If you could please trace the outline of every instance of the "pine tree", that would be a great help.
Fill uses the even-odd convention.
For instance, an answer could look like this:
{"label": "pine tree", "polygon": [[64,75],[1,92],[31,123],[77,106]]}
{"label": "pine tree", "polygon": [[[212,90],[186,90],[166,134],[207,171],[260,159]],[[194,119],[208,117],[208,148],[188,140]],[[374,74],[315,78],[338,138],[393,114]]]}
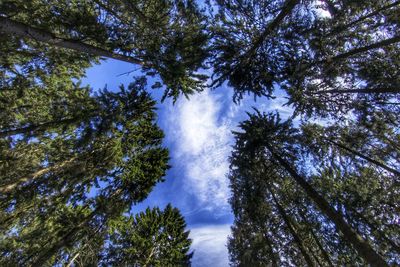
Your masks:
{"label": "pine tree", "polygon": [[[295,259],[292,251],[297,251],[295,255],[302,255],[308,266],[322,263],[324,265],[347,264],[364,261],[375,266],[382,266],[396,262],[398,248],[391,219],[397,213],[393,209],[398,201],[395,196],[398,189],[396,174],[359,156],[317,137],[320,133],[309,126],[304,126],[304,134],[292,126],[290,121],[282,122],[276,115],[259,113],[251,116],[249,120],[239,124],[243,132],[235,132],[236,144],[232,155],[230,177],[233,194],[231,201],[235,217],[234,235],[230,242],[231,259],[239,265],[247,263],[246,248],[238,245],[243,239],[235,240],[235,235],[250,227],[250,231],[261,231],[267,241],[261,241],[269,250],[268,257],[261,262],[275,264],[283,259],[273,251],[282,251],[277,246],[283,242],[277,240],[277,221],[285,225],[288,233],[283,236],[292,236],[294,243],[286,243],[286,259]],[[389,148],[375,140],[370,140],[371,144],[363,142],[362,127],[356,127],[334,132],[328,127],[327,133],[338,136],[346,140],[347,131],[353,131],[351,138],[360,142],[361,148],[352,146],[362,152],[362,146],[376,145],[367,149],[373,155],[381,155],[380,150],[384,151]],[[376,161],[386,165],[393,160],[390,153]],[[359,134],[359,139],[355,139],[357,130]],[[372,131],[363,131],[372,135]],[[255,243],[255,249],[261,247]],[[390,133],[389,127],[386,133]]]}
{"label": "pine tree", "polygon": [[124,266],[127,264],[137,266],[190,266],[190,260],[193,254],[189,252],[191,241],[188,237],[189,232],[185,230],[186,225],[184,220],[177,209],[172,207],[171,205],[167,205],[163,211],[158,208],[148,209],[134,216],[124,217],[113,222],[113,226],[110,235],[110,244],[106,251],[103,262],[105,266]]}
{"label": "pine tree", "polygon": [[[214,19],[215,40],[213,42],[214,55],[212,60],[215,71],[215,84],[220,85],[226,80],[235,90],[234,100],[240,100],[247,92],[259,96],[274,97],[274,88],[284,89],[289,96],[288,104],[293,105],[298,115],[307,116],[342,116],[347,112],[367,107],[373,110],[380,109],[397,112],[399,88],[398,74],[399,64],[399,51],[398,20],[396,15],[399,11],[399,2],[394,0],[353,2],[345,1],[266,1],[217,1],[217,14]],[[323,14],[324,9],[329,15]]]}
{"label": "pine tree", "polygon": [[[27,83],[31,81],[24,78],[33,75],[34,79],[43,68],[46,73],[51,65],[63,63],[63,71],[69,73],[70,78],[83,74],[83,70],[101,58],[110,58],[140,65],[143,71],[150,75],[158,74],[165,86],[165,96],[176,98],[181,94],[187,96],[196,91],[202,90],[205,77],[195,72],[203,66],[203,62],[207,55],[206,48],[208,37],[205,31],[205,17],[198,8],[195,2],[190,0],[186,1],[175,0],[167,1],[122,1],[118,0],[68,1],[57,1],[50,5],[45,1],[41,0],[29,1],[10,0],[1,2],[0,9],[0,31],[5,34],[2,38],[6,44],[2,47],[4,54],[1,64],[2,75],[12,89],[10,82]],[[158,81],[153,87],[162,86]]]}
{"label": "pine tree", "polygon": [[[42,130],[46,133],[41,135],[34,131],[33,140],[30,133],[25,133],[28,137],[20,139],[16,138],[3,154],[11,159],[4,162],[1,171],[7,179],[1,181],[2,237],[5,244],[11,243],[14,235],[21,239],[27,231],[26,243],[33,242],[36,234],[52,236],[52,240],[46,243],[46,246],[30,246],[31,252],[20,257],[11,253],[10,257],[16,257],[17,263],[23,265],[30,264],[40,266],[50,261],[60,253],[75,246],[84,246],[83,240],[88,240],[89,233],[95,229],[104,229],[99,233],[104,233],[109,221],[130,210],[131,205],[143,200],[157,182],[162,181],[167,169],[168,151],[160,146],[164,134],[154,123],[155,116],[154,109],[155,103],[144,89],[146,80],[142,78],[137,80],[126,89],[122,85],[119,92],[103,91],[86,99],[96,107],[93,113],[91,105],[82,106],[83,110],[70,110],[85,115],[72,124],[57,123]],[[42,227],[42,221],[48,221],[70,205],[87,210],[87,215],[61,225],[55,233]],[[35,160],[31,162],[24,158],[23,152],[28,152]],[[24,110],[29,114],[30,110]],[[29,235],[33,240],[29,241]]]}

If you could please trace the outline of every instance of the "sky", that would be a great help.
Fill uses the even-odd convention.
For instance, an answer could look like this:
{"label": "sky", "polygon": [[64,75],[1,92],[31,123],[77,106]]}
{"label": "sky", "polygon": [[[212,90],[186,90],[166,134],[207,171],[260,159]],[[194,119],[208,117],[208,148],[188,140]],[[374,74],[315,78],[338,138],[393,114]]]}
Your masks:
{"label": "sky", "polygon": [[[233,220],[233,216],[228,201],[230,196],[229,183],[227,176],[229,165],[228,159],[234,142],[231,130],[237,130],[238,123],[247,118],[246,111],[251,112],[253,107],[263,111],[271,111],[278,110],[283,118],[290,116],[290,109],[281,106],[285,101],[285,97],[279,97],[272,102],[265,99],[254,100],[252,96],[247,97],[239,104],[234,104],[232,100],[232,89],[224,85],[214,90],[207,90],[191,96],[189,100],[181,96],[175,104],[168,98],[163,104],[159,101],[164,91],[148,89],[157,101],[157,123],[165,133],[164,146],[170,150],[170,163],[172,167],[168,172],[163,183],[158,184],[146,200],[135,207],[135,213],[150,207],[158,206],[163,209],[169,202],[179,209],[185,218],[192,242],[193,257],[191,266],[198,267],[206,266],[221,267],[229,266],[227,244],[227,240]],[[124,74],[138,69],[134,65],[113,60],[107,60],[88,69],[83,83],[88,84],[95,90],[106,87],[110,90],[117,90],[120,84],[129,84],[133,79],[133,73]]]}

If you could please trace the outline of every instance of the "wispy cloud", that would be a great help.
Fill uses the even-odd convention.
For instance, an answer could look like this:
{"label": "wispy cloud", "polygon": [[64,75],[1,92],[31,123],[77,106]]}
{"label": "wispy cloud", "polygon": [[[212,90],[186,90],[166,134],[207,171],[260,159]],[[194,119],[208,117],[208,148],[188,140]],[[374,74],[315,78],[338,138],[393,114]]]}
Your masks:
{"label": "wispy cloud", "polygon": [[223,111],[222,107],[221,95],[207,91],[193,96],[190,100],[182,99],[173,107],[169,110],[168,128],[169,136],[174,144],[174,149],[172,152],[173,162],[179,162],[179,164],[184,166],[185,185],[186,189],[194,195],[204,209],[213,210],[220,212],[225,212],[230,209],[227,200],[229,197],[228,181],[226,177],[229,165],[228,160],[231,151],[233,119],[235,112],[231,107]]}
{"label": "wispy cloud", "polygon": [[227,237],[230,233],[230,225],[227,224],[223,225],[212,226],[208,225],[197,227],[191,229],[190,237],[193,239],[192,248],[194,251],[194,256],[192,260],[192,265],[195,267],[199,266],[200,267],[206,266],[219,267],[224,267],[229,266],[228,259],[227,241]]}

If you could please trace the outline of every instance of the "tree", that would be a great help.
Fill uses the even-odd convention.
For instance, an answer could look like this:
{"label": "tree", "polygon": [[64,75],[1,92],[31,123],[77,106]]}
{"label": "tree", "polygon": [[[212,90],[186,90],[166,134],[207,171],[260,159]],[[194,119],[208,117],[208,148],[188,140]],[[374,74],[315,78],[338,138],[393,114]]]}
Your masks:
{"label": "tree", "polygon": [[190,266],[190,260],[193,254],[189,252],[191,241],[188,237],[189,232],[185,230],[186,225],[184,219],[180,214],[178,210],[169,205],[162,211],[158,208],[149,208],[133,217],[124,217],[113,222],[113,226],[110,231],[110,245],[106,250],[103,262],[105,265],[122,266],[127,264],[137,266]]}
{"label": "tree", "polygon": [[[251,180],[257,179],[259,182],[251,187],[248,193],[258,195],[256,189],[269,192],[282,217],[287,224],[292,224],[291,236],[294,236],[298,227],[294,227],[289,216],[283,216],[284,207],[279,208],[279,199],[273,197],[273,189],[271,184],[276,184],[281,196],[287,194],[279,177],[290,177],[300,191],[309,202],[307,206],[311,205],[326,219],[328,224],[333,224],[344,240],[369,264],[377,266],[387,265],[386,261],[393,261],[393,255],[387,254],[385,246],[390,242],[390,237],[384,246],[378,241],[373,242],[366,233],[364,229],[352,224],[352,220],[359,217],[347,217],[339,210],[335,206],[330,198],[340,198],[347,195],[349,189],[333,193],[325,192],[321,194],[321,185],[317,175],[310,178],[300,174],[297,168],[303,168],[305,172],[313,173],[313,169],[306,166],[301,159],[306,159],[309,152],[306,146],[302,147],[299,131],[292,127],[290,121],[281,123],[276,115],[259,113],[251,116],[249,120],[241,123],[240,127],[245,132],[235,132],[236,144],[231,163],[235,171]],[[315,166],[325,166],[331,173],[335,173],[335,168],[323,164],[325,160],[314,158],[317,163],[318,159],[321,163]],[[350,175],[361,175],[361,177],[368,177],[360,166]],[[345,210],[350,209],[351,205],[346,200],[338,206],[343,206]],[[233,202],[234,212],[236,208],[241,211],[245,206]],[[371,190],[365,193],[364,197],[377,194]],[[349,174],[344,173],[342,179],[350,181]],[[340,166],[342,161],[336,161],[332,157],[331,162]],[[382,207],[383,203],[379,201],[375,203],[375,208]],[[299,203],[295,201],[293,208],[295,210],[300,208]],[[236,189],[241,192],[241,186],[235,186],[234,195]],[[384,187],[387,193],[394,189]],[[393,198],[386,203],[395,203]],[[359,195],[353,191],[350,196]],[[269,171],[262,176],[265,168]],[[264,180],[260,182],[259,177],[263,177]],[[313,245],[318,246],[315,240]],[[384,253],[387,258],[381,257]],[[392,244],[392,249],[397,247]],[[254,167],[253,162],[258,163]],[[303,239],[295,238],[301,241]]]}
{"label": "tree", "polygon": [[[117,0],[69,1],[57,1],[49,6],[46,1],[39,0],[30,2],[14,0],[10,1],[2,1],[0,8],[0,31],[5,33],[4,39],[8,42],[4,49],[15,57],[5,59],[2,63],[2,67],[5,71],[3,76],[10,76],[9,71],[16,71],[22,60],[22,73],[12,74],[10,79],[22,78],[32,71],[27,65],[34,65],[37,59],[43,62],[42,56],[49,57],[43,61],[68,62],[64,67],[69,72],[82,74],[82,70],[92,62],[96,62],[100,58],[106,57],[141,65],[143,71],[151,75],[158,74],[166,87],[165,96],[176,98],[181,94],[187,96],[196,91],[202,90],[205,76],[195,73],[202,66],[207,53],[205,48],[208,38],[204,30],[204,24],[205,18],[193,1],[172,0],[168,1],[121,1]],[[35,66],[34,75],[41,71]],[[159,82],[154,84],[155,88],[161,86]]]}
{"label": "tree", "polygon": [[[144,89],[146,80],[140,77],[126,89],[122,85],[119,92],[103,91],[94,96],[84,94],[93,105],[82,106],[82,110],[69,110],[85,116],[69,124],[58,122],[49,127],[29,133],[21,132],[23,138],[11,140],[12,144],[3,154],[11,159],[1,166],[7,180],[2,180],[1,206],[2,210],[2,238],[5,244],[13,243],[14,236],[19,239],[23,237],[24,242],[37,244],[36,235],[51,236],[51,240],[47,241],[44,245],[30,246],[31,253],[19,257],[14,255],[19,249],[6,253],[16,259],[18,264],[31,264],[40,266],[74,247],[85,246],[85,240],[90,241],[89,234],[99,228],[99,234],[105,234],[109,221],[130,210],[132,204],[142,201],[148,194],[156,183],[162,180],[168,167],[168,151],[161,146],[163,133],[154,123],[155,116],[154,109],[155,103]],[[64,222],[53,231],[44,227],[43,221],[51,221],[61,211],[70,208],[74,209],[78,206],[87,211],[78,219]],[[22,152],[28,152],[36,161],[26,162]],[[30,109],[23,110],[29,114]],[[95,112],[90,111],[95,107]]]}
{"label": "tree", "polygon": [[215,84],[218,85],[227,80],[235,91],[234,100],[240,100],[247,92],[259,96],[274,97],[273,91],[276,87],[282,89],[290,96],[287,104],[293,105],[298,115],[336,117],[365,105],[371,109],[382,109],[394,112],[398,108],[389,103],[398,103],[399,83],[398,79],[399,59],[398,54],[399,49],[398,22],[395,18],[400,6],[398,1],[365,1],[361,3],[345,1],[266,1],[217,1],[217,14],[214,18],[214,31],[216,36],[213,42],[214,55],[212,60],[215,71]]}

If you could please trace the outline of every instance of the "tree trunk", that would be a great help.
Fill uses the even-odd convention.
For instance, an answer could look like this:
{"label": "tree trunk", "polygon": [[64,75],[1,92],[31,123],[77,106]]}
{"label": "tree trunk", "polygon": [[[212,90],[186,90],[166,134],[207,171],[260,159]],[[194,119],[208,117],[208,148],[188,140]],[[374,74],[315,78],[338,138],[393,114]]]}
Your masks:
{"label": "tree trunk", "polygon": [[394,174],[399,177],[400,177],[400,172],[378,161],[371,158],[348,147],[344,145],[334,141],[331,139],[324,137],[323,138],[323,139],[335,145],[340,148],[357,156],[363,159],[380,167],[385,170]]}
{"label": "tree trunk", "polygon": [[400,93],[400,88],[368,88],[366,89],[336,89],[320,91],[314,92],[313,94],[319,95],[328,93],[331,94],[341,94],[352,93],[367,94],[371,94],[390,93],[394,94],[396,93]]}
{"label": "tree trunk", "polygon": [[25,182],[27,182],[35,179],[52,171],[58,171],[67,165],[71,163],[76,160],[76,156],[72,158],[64,161],[55,165],[45,168],[39,170],[35,172],[29,176],[20,178],[16,181],[10,184],[4,185],[0,187],[0,193],[5,194],[9,193],[13,190],[19,185]]}
{"label": "tree trunk", "polygon": [[0,17],[0,31],[7,34],[19,36],[19,37],[32,39],[49,44],[53,46],[68,49],[74,50],[83,53],[90,54],[96,56],[109,58],[134,64],[145,65],[145,62],[133,57],[123,55],[108,51],[104,49],[89,45],[79,41],[73,40],[64,39],[56,36],[54,34],[38,28],[32,27],[26,24],[9,19],[10,18]]}
{"label": "tree trunk", "polygon": [[269,35],[274,32],[279,25],[284,19],[287,16],[291,14],[291,12],[294,8],[300,1],[301,0],[287,0],[283,5],[283,6],[280,12],[276,18],[270,23],[267,26],[261,34],[256,40],[251,47],[245,54],[244,57],[247,59],[252,56],[255,52],[261,45],[268,36]]}
{"label": "tree trunk", "polygon": [[74,262],[76,259],[80,254],[80,252],[77,252],[74,256],[69,262],[66,266],[67,267],[71,267]]}
{"label": "tree trunk", "polygon": [[293,237],[295,242],[296,242],[308,266],[315,266],[308,253],[301,238],[297,233],[293,226],[289,217],[286,213],[284,209],[279,203],[271,189],[270,189],[268,185],[268,190],[270,193],[277,208],[280,215],[283,219],[289,230],[289,231]]}
{"label": "tree trunk", "polygon": [[320,195],[309,183],[292,168],[290,164],[279,155],[267,144],[266,147],[270,152],[272,156],[292,177],[303,189],[309,198],[313,200],[316,205],[321,211],[321,212],[331,220],[339,231],[342,232],[343,236],[356,250],[359,254],[366,262],[372,266],[381,267],[390,267],[381,256],[376,252],[374,250],[369,243],[365,240],[356,232],[351,227],[337,211],[331,207],[327,200]]}
{"label": "tree trunk", "polygon": [[[345,59],[349,57],[375,49],[391,45],[400,42],[400,34],[399,36],[395,36],[391,38],[387,39],[362,47],[356,48],[342,54],[337,55],[331,58],[331,61],[338,61],[342,59]],[[323,60],[326,62],[329,60]]]}

